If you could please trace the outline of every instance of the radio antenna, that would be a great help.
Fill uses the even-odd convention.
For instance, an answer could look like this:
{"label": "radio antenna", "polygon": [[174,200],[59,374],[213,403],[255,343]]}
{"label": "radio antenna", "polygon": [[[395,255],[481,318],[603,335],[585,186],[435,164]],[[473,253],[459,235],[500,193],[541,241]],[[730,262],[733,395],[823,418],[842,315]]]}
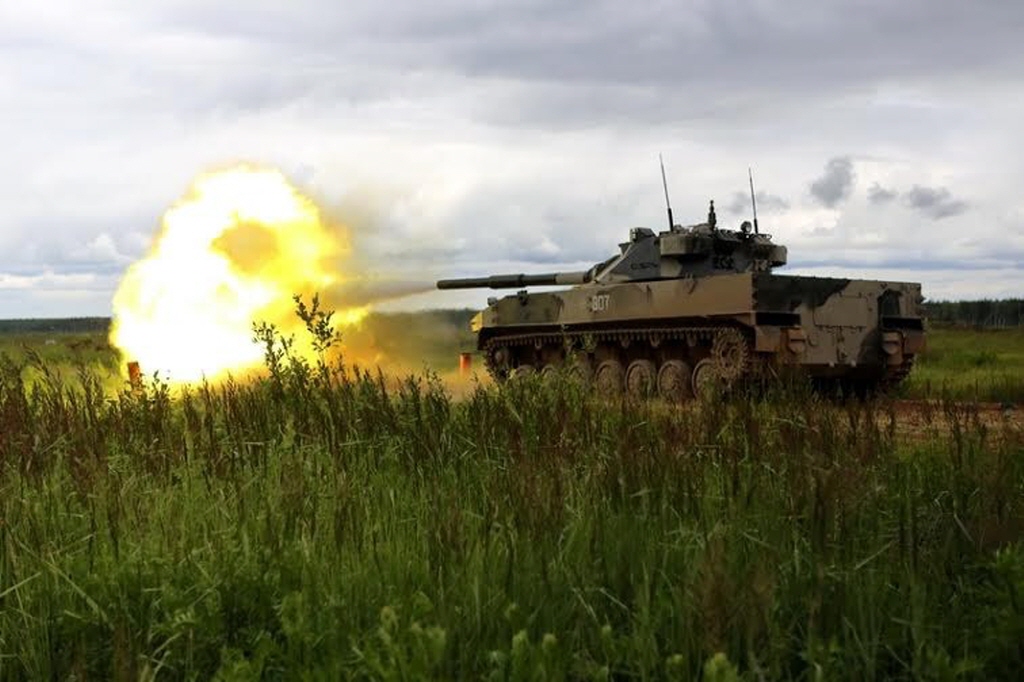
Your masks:
{"label": "radio antenna", "polygon": [[668,193],[666,175],[662,156],[659,152],[659,161],[660,165],[667,210],[667,214],[670,231],[674,228],[674,224],[673,215]]}
{"label": "radio antenna", "polygon": [[750,187],[751,198],[753,214],[753,225],[755,234],[759,234],[758,222],[756,208],[756,202],[753,179],[752,178],[752,172],[750,167],[748,167],[748,176]]}

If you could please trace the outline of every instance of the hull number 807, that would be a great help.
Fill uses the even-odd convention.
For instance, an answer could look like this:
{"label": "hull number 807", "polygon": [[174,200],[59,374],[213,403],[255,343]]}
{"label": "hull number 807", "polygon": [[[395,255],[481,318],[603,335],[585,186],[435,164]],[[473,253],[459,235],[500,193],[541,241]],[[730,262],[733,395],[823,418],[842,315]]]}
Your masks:
{"label": "hull number 807", "polygon": [[589,310],[592,312],[602,312],[608,310],[610,299],[610,294],[597,294],[590,297],[588,303]]}

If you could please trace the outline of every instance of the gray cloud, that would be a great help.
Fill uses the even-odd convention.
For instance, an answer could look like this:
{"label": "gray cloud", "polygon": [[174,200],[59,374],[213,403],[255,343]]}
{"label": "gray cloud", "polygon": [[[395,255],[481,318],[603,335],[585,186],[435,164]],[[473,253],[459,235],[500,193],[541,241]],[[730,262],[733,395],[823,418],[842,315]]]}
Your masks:
{"label": "gray cloud", "polygon": [[971,205],[966,201],[954,198],[949,189],[942,187],[933,188],[916,185],[903,194],[903,200],[906,205],[933,219],[938,220],[959,215],[967,211]]}
{"label": "gray cloud", "polygon": [[873,204],[879,205],[888,203],[895,199],[899,193],[893,189],[882,187],[877,181],[868,189],[868,199]]}
{"label": "gray cloud", "polygon": [[[782,212],[790,208],[790,203],[785,199],[779,196],[765,192],[759,191],[755,195],[758,212],[771,213]],[[727,212],[734,214],[750,214],[752,209],[750,193],[734,192],[726,208]]]}
{"label": "gray cloud", "polygon": [[[1024,105],[1016,94],[1024,77],[1018,37],[1024,27],[1024,3],[1005,1],[967,4],[953,0],[786,0],[678,3],[556,0],[451,0],[336,3],[326,0],[136,3],[96,0],[85,13],[73,0],[5,4],[0,12],[0,128],[10,132],[0,159],[0,273],[97,273],[111,289],[127,258],[141,254],[158,218],[198,171],[244,158],[294,170],[334,202],[354,185],[401,185],[409,202],[382,231],[368,231],[383,261],[444,276],[454,262],[477,274],[490,259],[522,259],[546,270],[577,259],[588,263],[610,254],[632,225],[664,225],[656,157],[665,151],[676,219],[684,224],[704,219],[708,197],[721,196],[723,211],[749,212],[744,173],[752,161],[765,178],[757,209],[785,214],[771,230],[811,259],[849,249],[857,231],[830,228],[820,254],[806,253],[798,240],[817,224],[864,225],[872,208],[852,199],[854,169],[849,159],[833,159],[811,190],[816,203],[837,209],[832,215],[786,198],[804,196],[826,150],[857,149],[857,172],[866,182],[886,178],[866,191],[868,204],[897,203],[943,223],[926,226],[945,244],[964,233],[966,202],[994,217],[1021,204],[1012,181],[1024,168],[1004,141],[1023,136]],[[901,252],[901,238],[922,222],[892,210],[898,224],[876,236],[878,252]],[[999,232],[998,220],[970,221],[981,240]],[[32,309],[29,299],[6,298],[0,316]],[[931,177],[949,177],[954,190],[912,186]]]}
{"label": "gray cloud", "polygon": [[850,195],[854,182],[854,174],[852,160],[848,157],[836,157],[827,162],[824,174],[810,184],[810,192],[815,199],[828,208],[834,208]]}
{"label": "gray cloud", "polygon": [[[993,2],[969,6],[947,0],[907,0],[902,3],[841,1],[821,5],[813,0],[724,3],[691,3],[684,12],[671,0],[633,4],[627,10],[616,0],[597,0],[583,7],[574,0],[528,0],[512,3],[490,0],[472,3],[444,0],[425,5],[415,0],[396,0],[388,5],[388,20],[383,22],[378,4],[365,2],[335,3],[319,0],[297,0],[285,6],[268,3],[235,3],[186,2],[146,12],[150,26],[170,26],[181,32],[259,43],[268,49],[321,61],[336,54],[403,66],[447,66],[465,73],[517,78],[661,84],[726,79],[746,85],[779,79],[805,84],[827,73],[846,82],[876,78],[881,70],[894,77],[930,72],[938,63],[951,70],[971,70],[995,63],[1010,67],[1018,55],[1012,40],[1024,20],[1024,10],[1012,2]],[[951,50],[947,38],[958,35],[986,35],[987,40],[963,41]]]}
{"label": "gray cloud", "polygon": [[[501,85],[475,103],[476,114],[501,123],[572,125],[638,120],[666,124],[705,116],[755,117],[769,109],[775,113],[881,80],[952,79],[959,74],[1013,81],[1024,75],[1015,42],[1024,24],[1024,7],[1008,1],[968,5],[950,0],[906,0],[900,3],[839,1],[823,4],[810,0],[692,4],[684,11],[668,0],[624,6],[614,0],[597,0],[582,7],[575,0],[526,0],[517,3],[395,0],[389,3],[386,20],[378,3],[301,0],[285,4],[231,0],[211,4],[187,0],[164,7],[143,4],[106,21],[87,22],[79,32],[65,25],[62,33],[25,26],[0,27],[0,42],[25,55],[34,49],[44,63],[65,55],[70,69],[40,68],[40,75],[93,71],[93,78],[137,80],[150,103],[201,116],[212,109],[254,111],[299,102],[382,102],[416,92],[422,83],[443,80]],[[121,23],[136,34],[135,40],[106,40]],[[986,35],[986,40],[955,40],[963,35]],[[59,39],[72,50],[52,50]],[[506,93],[516,93],[511,113]]]}

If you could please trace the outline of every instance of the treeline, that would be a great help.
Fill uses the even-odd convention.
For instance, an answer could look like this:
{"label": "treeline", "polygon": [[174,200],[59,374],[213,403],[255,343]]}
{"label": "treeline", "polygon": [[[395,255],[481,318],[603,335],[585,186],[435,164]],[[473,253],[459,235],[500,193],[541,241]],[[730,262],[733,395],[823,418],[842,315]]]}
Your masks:
{"label": "treeline", "polygon": [[[408,332],[410,327],[415,329],[430,327],[435,329],[439,326],[451,327],[459,330],[468,329],[469,320],[476,311],[469,309],[438,309],[412,312],[374,313],[367,320],[368,329],[374,330],[400,326]],[[108,333],[112,321],[110,317],[82,317],[75,318],[0,319],[0,334],[39,333]]]}
{"label": "treeline", "polygon": [[23,319],[0,320],[0,333],[7,334],[32,333],[87,333],[100,332],[105,333],[110,329],[111,317],[82,317],[80,318]]}
{"label": "treeline", "polygon": [[1019,326],[1024,324],[1024,299],[1005,299],[999,300],[952,301],[928,301],[924,305],[926,315],[931,322],[980,327],[1002,327]]}
{"label": "treeline", "polygon": [[[1024,299],[1015,298],[999,300],[949,301],[928,301],[923,304],[925,315],[931,322],[980,327],[998,327],[1021,326],[1024,322]],[[77,318],[29,319],[0,320],[0,334],[35,333],[105,333],[110,329],[111,317],[82,317]],[[443,324],[461,329],[466,326],[474,311],[466,309],[446,309],[399,313],[375,313],[368,321],[370,328],[386,327],[394,324],[419,326]]]}

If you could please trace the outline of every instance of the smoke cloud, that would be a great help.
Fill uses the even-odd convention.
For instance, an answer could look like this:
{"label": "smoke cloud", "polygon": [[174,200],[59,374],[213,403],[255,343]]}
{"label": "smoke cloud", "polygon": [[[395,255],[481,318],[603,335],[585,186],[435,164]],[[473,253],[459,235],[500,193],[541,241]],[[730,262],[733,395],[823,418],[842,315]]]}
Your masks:
{"label": "smoke cloud", "polygon": [[331,307],[353,306],[358,307],[390,301],[434,290],[434,283],[429,281],[372,279],[358,279],[341,283],[332,287],[323,294],[324,303]]}

